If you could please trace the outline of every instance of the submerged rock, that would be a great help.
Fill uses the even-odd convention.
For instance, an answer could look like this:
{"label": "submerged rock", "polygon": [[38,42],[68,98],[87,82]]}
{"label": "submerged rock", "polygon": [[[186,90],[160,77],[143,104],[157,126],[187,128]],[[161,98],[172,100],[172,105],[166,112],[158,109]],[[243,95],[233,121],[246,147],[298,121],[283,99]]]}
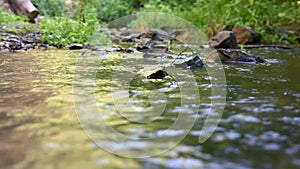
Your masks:
{"label": "submerged rock", "polygon": [[237,39],[237,43],[240,44],[244,44],[242,45],[249,44],[257,44],[261,42],[261,34],[260,34],[254,30],[252,28],[240,25],[236,25],[232,30],[235,34]]}
{"label": "submerged rock", "polygon": [[161,42],[161,41],[156,39],[157,35],[153,33],[149,32],[151,33],[144,34],[144,35],[141,39],[137,46],[137,51],[151,53],[163,53],[168,51],[168,44],[166,43]]}
{"label": "submerged rock", "polygon": [[209,40],[209,44],[211,48],[218,49],[237,49],[238,47],[237,41],[234,32],[230,31],[222,31],[220,32]]}
{"label": "submerged rock", "polygon": [[240,50],[234,49],[217,49],[219,50],[215,50],[208,55],[205,59],[206,62],[213,62],[232,63],[252,63],[256,64],[257,63],[261,63],[265,62],[264,59],[261,58],[255,55],[252,55]]}

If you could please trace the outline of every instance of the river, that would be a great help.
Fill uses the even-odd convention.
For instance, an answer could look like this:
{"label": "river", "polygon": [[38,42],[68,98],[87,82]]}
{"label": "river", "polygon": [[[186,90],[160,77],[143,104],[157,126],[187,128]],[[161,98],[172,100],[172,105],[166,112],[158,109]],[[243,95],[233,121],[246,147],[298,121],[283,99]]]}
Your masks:
{"label": "river", "polygon": [[[155,137],[173,124],[181,111],[186,114],[188,118],[195,118],[191,129],[185,134],[178,127],[165,135],[169,137],[185,135],[181,141],[165,153],[161,152],[166,144],[162,142],[150,143],[141,141],[129,142],[109,142],[112,153],[100,147],[102,145],[91,134],[83,129],[85,125],[80,124],[81,120],[77,112],[85,112],[92,124],[101,123],[101,119],[97,120],[100,114],[95,114],[87,101],[74,104],[73,79],[77,61],[82,55],[82,51],[56,50],[33,50],[26,52],[9,53],[1,51],[0,60],[0,168],[11,169],[36,169],[40,168],[51,169],[105,168],[128,169],[136,168],[153,169],[160,168],[179,169],[183,168],[228,169],[300,169],[300,81],[299,70],[300,48],[286,49],[263,48],[248,50],[252,53],[266,59],[267,63],[255,65],[247,64],[223,64],[226,78],[226,99],[224,111],[216,129],[208,140],[203,143],[198,141],[206,116],[209,112],[211,100],[219,98],[210,95],[213,87],[205,68],[191,71],[197,82],[196,87],[200,94],[199,104],[195,106],[182,104],[181,100],[191,96],[180,95],[180,87],[171,79],[146,80],[142,78],[135,77],[130,84],[129,91],[132,104],[138,105],[139,110],[149,106],[148,94],[153,90],[158,90],[166,96],[166,100],[154,104],[164,103],[166,107],[159,117],[148,123],[139,124],[139,120],[147,121],[147,115],[131,114],[132,122],[118,114],[112,98],[111,86],[113,77],[117,67],[122,61],[123,55],[118,59],[108,57],[102,60],[100,65],[96,70],[93,93],[84,93],[93,96],[91,100],[96,102],[96,106],[102,117],[116,131],[137,140],[142,138]],[[159,155],[145,158],[127,158],[121,156],[127,153],[135,154],[156,149]],[[110,132],[102,130],[98,138],[110,137]],[[190,110],[199,110],[199,117],[194,114],[188,115]],[[151,117],[153,112],[144,112]],[[84,103],[84,107],[79,106]]]}

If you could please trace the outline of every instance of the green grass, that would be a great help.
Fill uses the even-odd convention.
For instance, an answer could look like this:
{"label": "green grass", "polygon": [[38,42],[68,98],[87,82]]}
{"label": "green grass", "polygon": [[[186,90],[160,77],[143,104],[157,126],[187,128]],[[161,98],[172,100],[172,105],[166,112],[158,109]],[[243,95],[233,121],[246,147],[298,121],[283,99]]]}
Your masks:
{"label": "green grass", "polygon": [[42,39],[47,42],[58,47],[63,47],[69,44],[74,43],[78,43],[83,44],[89,41],[99,27],[96,11],[91,5],[87,4],[87,5],[81,7],[82,12],[76,16],[73,17],[77,19],[71,19],[66,16],[62,16],[50,17],[46,18],[41,24],[40,29],[43,35]]}
{"label": "green grass", "polygon": [[0,7],[0,24],[2,31],[4,31],[16,34],[25,33],[31,32],[37,29],[38,29],[37,26],[32,24],[28,22],[28,18],[24,16],[18,15],[14,15],[10,13],[6,12],[6,11],[4,8]]}

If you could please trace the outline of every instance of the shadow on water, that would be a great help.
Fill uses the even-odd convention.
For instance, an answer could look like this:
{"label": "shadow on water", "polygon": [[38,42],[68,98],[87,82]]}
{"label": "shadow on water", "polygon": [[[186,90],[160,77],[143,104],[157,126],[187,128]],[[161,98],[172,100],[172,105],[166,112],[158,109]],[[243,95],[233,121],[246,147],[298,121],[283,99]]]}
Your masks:
{"label": "shadow on water", "polygon": [[[210,96],[211,88],[209,78],[204,68],[193,72],[196,78],[201,96],[199,114],[201,115],[190,132],[180,144],[170,151],[159,156],[141,159],[123,158],[109,153],[99,148],[82,130],[75,112],[72,97],[72,83],[75,64],[81,52],[61,50],[29,51],[30,52],[9,53],[1,52],[0,58],[0,168],[104,168],[178,168],[201,168],[238,169],[254,168],[279,169],[284,168],[295,169],[300,167],[300,144],[299,137],[300,117],[300,78],[297,74],[299,68],[300,50],[254,49],[251,53],[264,57],[269,62],[258,65],[224,65],[227,81],[227,98],[226,107],[220,123],[212,137],[206,143],[198,144],[198,138],[202,129],[205,115],[210,107],[210,101],[215,98]],[[158,89],[167,95],[168,102],[165,112],[155,121],[142,126],[137,123],[127,121],[116,113],[110,92],[111,80],[116,66],[121,63],[119,59],[107,58],[97,70],[95,91],[98,109],[102,111],[107,122],[119,132],[135,138],[145,138],[154,136],[173,123],[181,109],[188,111],[190,107],[180,106],[180,90],[173,85],[172,79],[148,81],[135,77],[130,86],[130,96],[134,104],[141,105],[145,107],[149,106],[148,93],[154,89]],[[121,145],[116,144],[114,148],[127,150],[135,146],[127,142]],[[169,135],[176,135],[181,133],[175,130]],[[145,149],[144,145],[139,144],[137,149]],[[90,118],[94,118],[95,114],[89,114]]]}

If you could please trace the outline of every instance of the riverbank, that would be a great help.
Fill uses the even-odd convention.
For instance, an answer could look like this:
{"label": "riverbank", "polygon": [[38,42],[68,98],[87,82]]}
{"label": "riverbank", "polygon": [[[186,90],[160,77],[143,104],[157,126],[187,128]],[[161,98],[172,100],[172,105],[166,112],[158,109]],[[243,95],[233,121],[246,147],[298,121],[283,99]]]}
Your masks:
{"label": "riverbank", "polygon": [[[40,32],[40,30],[30,31],[26,30],[26,28],[16,25],[14,26],[2,26],[0,33],[0,50],[7,50],[11,52],[15,52],[19,50],[40,49],[47,49],[50,45],[51,47],[60,48],[54,44],[49,43],[42,38],[44,36]],[[126,42],[133,42],[135,38],[141,38],[146,32],[141,32],[126,30],[125,31],[112,29],[110,30],[106,28],[100,28],[98,32],[101,32],[107,36],[105,40],[114,42],[110,45],[113,45],[113,43],[118,44]],[[298,46],[292,45],[282,45],[264,44],[260,43],[256,44],[239,44],[241,48],[245,49],[256,48],[276,48],[289,49]],[[88,49],[92,47],[88,42],[84,44],[66,44],[66,47],[72,50],[75,49],[81,49],[85,48]],[[156,32],[156,36],[160,36],[161,40],[167,40],[163,38],[167,32],[162,29],[160,32]],[[286,27],[286,29],[281,29],[280,33],[281,32],[287,32],[292,31],[290,27]],[[300,31],[300,27],[295,26],[292,30],[296,32],[296,31]],[[126,51],[127,49],[122,48],[118,49]],[[246,38],[251,39],[252,37],[247,36]],[[142,39],[135,41],[138,42]],[[127,50],[133,50],[131,48]],[[172,31],[170,28],[169,32]],[[175,30],[173,30],[176,34]]]}
{"label": "riverbank", "polygon": [[[130,14],[135,14],[138,21],[151,22],[154,16],[142,14],[145,12],[162,12],[180,17],[194,25],[209,38],[224,30],[230,30],[235,31],[238,26],[249,27],[250,31],[243,28],[247,33],[241,34],[241,39],[237,38],[240,44],[260,44],[267,45],[271,44],[278,45],[299,45],[300,35],[300,18],[299,1],[279,2],[257,0],[245,1],[234,1],[230,2],[224,1],[212,2],[208,2],[200,0],[191,0],[185,1],[177,0],[173,3],[169,2],[157,1],[142,2],[137,0],[122,2],[116,1],[89,1],[83,4],[75,1],[67,6],[62,2],[50,1],[45,2],[43,1],[33,0],[34,5],[39,9],[41,15],[45,16],[44,19],[38,21],[39,32],[41,32],[43,41],[51,45],[61,48],[73,43],[82,45],[88,42],[94,34],[98,27],[105,27],[105,25]],[[26,18],[9,14],[5,10],[1,8],[0,26],[19,24],[24,23]],[[254,34],[258,35],[253,39],[244,37],[248,34]],[[176,26],[177,22],[172,24]],[[238,10],[240,9],[248,9],[246,10]]]}

